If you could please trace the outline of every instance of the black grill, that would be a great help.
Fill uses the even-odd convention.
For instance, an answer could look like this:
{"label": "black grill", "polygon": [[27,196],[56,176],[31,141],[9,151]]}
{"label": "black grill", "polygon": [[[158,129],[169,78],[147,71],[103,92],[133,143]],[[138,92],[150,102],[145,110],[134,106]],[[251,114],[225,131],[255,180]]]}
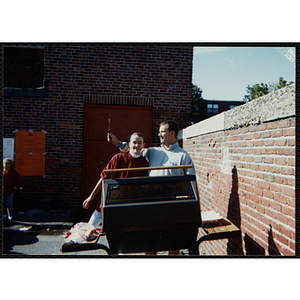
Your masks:
{"label": "black grill", "polygon": [[103,181],[102,194],[103,230],[106,234],[107,239],[112,253],[130,253],[152,251],[161,251],[185,249],[195,246],[198,229],[201,225],[200,202],[199,202],[195,175],[182,175],[178,176],[146,177],[118,179],[108,179]]}

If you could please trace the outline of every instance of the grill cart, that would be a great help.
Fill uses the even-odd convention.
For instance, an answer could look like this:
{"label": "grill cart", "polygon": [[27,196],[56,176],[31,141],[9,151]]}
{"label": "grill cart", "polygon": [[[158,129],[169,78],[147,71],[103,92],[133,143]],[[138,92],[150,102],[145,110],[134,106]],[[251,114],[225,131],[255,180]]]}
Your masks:
{"label": "grill cart", "polygon": [[103,232],[105,232],[110,248],[113,253],[129,253],[151,251],[161,251],[181,249],[185,249],[193,247],[197,237],[198,229],[201,225],[201,221],[200,208],[196,185],[196,179],[194,175],[186,175],[184,176],[173,176],[130,178],[106,180],[103,185],[102,195],[103,227]]}
{"label": "grill cart", "polygon": [[[188,249],[191,254],[199,254],[198,247],[202,240],[197,238],[199,230],[202,226],[200,206],[195,175],[186,175],[186,169],[193,167],[190,165],[185,166],[144,168],[142,169],[154,169],[177,168],[183,169],[183,175],[162,176],[156,177],[121,178],[114,178],[114,173],[124,171],[132,171],[143,168],[109,170],[105,171],[112,174],[112,179],[103,180],[102,191],[102,235],[106,235],[109,247],[99,244],[97,239],[84,245],[77,245],[73,251],[88,250],[103,249],[109,254],[167,251],[169,250]],[[67,245],[63,244],[62,252],[67,252],[72,251],[72,245]],[[205,230],[205,235],[210,235]],[[213,239],[218,238],[216,234]]]}

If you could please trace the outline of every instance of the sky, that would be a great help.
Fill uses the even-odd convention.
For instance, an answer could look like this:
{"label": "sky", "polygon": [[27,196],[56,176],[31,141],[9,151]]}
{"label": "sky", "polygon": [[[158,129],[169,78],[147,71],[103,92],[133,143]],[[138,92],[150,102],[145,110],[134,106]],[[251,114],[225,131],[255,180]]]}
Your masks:
{"label": "sky", "polygon": [[295,59],[290,55],[293,50],[295,54],[295,48],[291,47],[194,47],[193,72],[193,83],[202,89],[202,97],[207,100],[235,100],[242,101],[247,92],[245,87],[263,83],[279,82],[279,77],[283,77],[288,83],[291,81],[295,82]]}

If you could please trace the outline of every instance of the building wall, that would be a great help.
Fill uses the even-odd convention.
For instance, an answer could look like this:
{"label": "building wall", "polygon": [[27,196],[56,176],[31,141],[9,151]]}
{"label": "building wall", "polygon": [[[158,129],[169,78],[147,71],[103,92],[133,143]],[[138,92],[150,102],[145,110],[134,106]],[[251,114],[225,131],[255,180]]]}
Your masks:
{"label": "building wall", "polygon": [[51,207],[79,207],[81,189],[84,103],[89,103],[111,105],[128,105],[149,106],[153,107],[153,144],[158,142],[157,133],[159,124],[162,120],[169,119],[176,121],[180,128],[184,128],[190,124],[190,111],[192,76],[193,47],[180,45],[168,46],[135,44],[131,45],[103,44],[90,45],[44,44],[44,78],[49,81],[48,92],[48,97],[42,98],[8,96],[4,98],[4,138],[13,138],[15,130],[21,130],[46,131],[46,173],[44,177],[24,177],[23,182],[23,190],[21,194],[16,196],[16,206],[23,207],[28,206],[38,208],[44,205]]}
{"label": "building wall", "polygon": [[[231,105],[237,106],[245,104],[245,102],[243,101],[232,101],[214,100],[205,100],[206,105],[205,118],[206,119],[213,116],[225,111],[229,110]],[[207,105],[210,104],[212,105],[217,104],[218,106],[218,112],[216,113],[212,112],[208,112]]]}
{"label": "building wall", "polygon": [[197,179],[202,211],[212,210],[229,219],[240,228],[242,233],[240,238],[218,241],[205,242],[201,244],[206,254],[221,255],[229,254],[234,255],[295,255],[295,85],[292,85],[206,120],[191,126],[183,130],[183,140],[184,148],[191,154],[197,173]]}

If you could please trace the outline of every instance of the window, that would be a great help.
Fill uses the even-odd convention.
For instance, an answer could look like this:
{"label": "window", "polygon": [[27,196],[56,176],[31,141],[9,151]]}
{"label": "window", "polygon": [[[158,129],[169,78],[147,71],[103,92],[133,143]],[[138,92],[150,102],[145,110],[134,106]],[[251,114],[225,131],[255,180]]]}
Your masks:
{"label": "window", "polygon": [[217,114],[219,111],[219,104],[207,104],[207,113],[212,113]]}
{"label": "window", "polygon": [[212,104],[207,104],[207,113],[212,113]]}
{"label": "window", "polygon": [[4,47],[4,88],[37,88],[43,86],[44,70],[44,54],[43,47],[35,47]]}
{"label": "window", "polygon": [[231,105],[230,104],[229,109],[233,109],[239,105]]}
{"label": "window", "polygon": [[216,115],[219,111],[219,104],[213,104],[213,113],[216,113]]}
{"label": "window", "polygon": [[4,47],[4,97],[29,97],[48,98],[48,80],[44,80],[44,47],[40,46],[16,46],[12,47]]}

